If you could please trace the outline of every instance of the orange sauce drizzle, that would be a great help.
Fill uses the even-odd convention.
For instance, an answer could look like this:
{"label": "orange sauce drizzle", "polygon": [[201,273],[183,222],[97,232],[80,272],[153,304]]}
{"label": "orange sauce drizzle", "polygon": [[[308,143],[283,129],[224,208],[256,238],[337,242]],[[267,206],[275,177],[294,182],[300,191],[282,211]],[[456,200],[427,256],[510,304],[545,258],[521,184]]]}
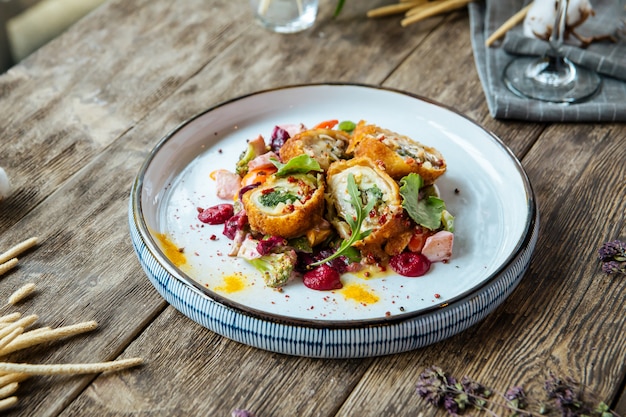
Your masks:
{"label": "orange sauce drizzle", "polygon": [[363,304],[373,304],[379,301],[379,297],[377,295],[370,291],[368,287],[362,284],[351,283],[344,286],[340,291],[346,299],[350,299]]}
{"label": "orange sauce drizzle", "polygon": [[222,285],[215,287],[215,290],[227,293],[232,293],[241,291],[246,288],[245,281],[241,274],[235,274],[231,275],[227,275],[222,278]]}
{"label": "orange sauce drizzle", "polygon": [[165,233],[155,234],[161,245],[161,248],[164,252],[166,256],[175,266],[179,267],[186,264],[187,260],[183,250],[175,245]]}

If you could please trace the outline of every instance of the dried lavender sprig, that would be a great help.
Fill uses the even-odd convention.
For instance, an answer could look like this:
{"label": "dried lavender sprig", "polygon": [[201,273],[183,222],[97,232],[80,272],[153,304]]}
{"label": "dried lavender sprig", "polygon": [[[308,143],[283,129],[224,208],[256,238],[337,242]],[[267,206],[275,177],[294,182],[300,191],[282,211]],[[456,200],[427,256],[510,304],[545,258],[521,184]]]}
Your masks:
{"label": "dried lavender sprig", "polygon": [[618,240],[605,242],[598,250],[598,256],[602,264],[602,271],[608,274],[621,274],[626,275],[626,242]]}
{"label": "dried lavender sprig", "polygon": [[626,242],[618,240],[606,242],[598,249],[598,256],[601,261],[615,261],[622,262],[626,261]]}
{"label": "dried lavender sprig", "polygon": [[247,410],[243,409],[235,409],[231,412],[231,416],[234,417],[255,417],[253,413]]}
{"label": "dried lavender sprig", "polygon": [[[429,403],[436,407],[443,408],[450,414],[455,416],[463,413],[470,405],[493,416],[499,416],[488,407],[499,407],[511,412],[518,417],[542,417],[550,411],[543,403],[539,403],[541,407],[538,413],[527,410],[529,401],[522,387],[512,387],[505,394],[501,396],[506,403],[502,403],[489,399],[492,391],[481,384],[465,376],[459,383],[454,377],[449,376],[440,367],[429,367],[420,375],[417,385],[417,393]],[[550,376],[546,381],[544,386],[547,396],[556,404],[552,411],[558,411],[564,417],[612,417],[617,416],[605,403],[601,402],[594,408],[590,407],[583,399],[577,383],[570,378],[560,379],[550,372]]]}

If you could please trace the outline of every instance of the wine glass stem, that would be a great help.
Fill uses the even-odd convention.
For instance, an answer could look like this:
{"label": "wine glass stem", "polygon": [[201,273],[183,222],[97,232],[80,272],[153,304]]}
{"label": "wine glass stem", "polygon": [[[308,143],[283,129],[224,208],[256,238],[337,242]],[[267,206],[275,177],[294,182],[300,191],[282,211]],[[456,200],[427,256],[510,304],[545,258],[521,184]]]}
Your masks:
{"label": "wine glass stem", "polygon": [[549,38],[549,44],[551,48],[551,52],[550,55],[556,57],[562,57],[562,47],[564,40],[564,33],[566,28],[567,16],[568,0],[561,0],[557,2],[557,11],[553,28],[553,30]]}

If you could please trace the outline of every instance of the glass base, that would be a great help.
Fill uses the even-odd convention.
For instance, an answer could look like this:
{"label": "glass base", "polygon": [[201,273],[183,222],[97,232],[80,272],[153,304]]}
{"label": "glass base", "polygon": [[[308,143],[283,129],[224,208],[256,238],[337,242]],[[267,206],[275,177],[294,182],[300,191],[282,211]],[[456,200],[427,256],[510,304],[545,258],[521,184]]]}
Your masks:
{"label": "glass base", "polygon": [[529,57],[516,58],[508,64],[504,72],[504,84],[515,94],[522,97],[557,103],[576,103],[588,99],[598,91],[601,84],[601,77],[596,73],[576,65],[566,58],[547,57],[543,58]]}

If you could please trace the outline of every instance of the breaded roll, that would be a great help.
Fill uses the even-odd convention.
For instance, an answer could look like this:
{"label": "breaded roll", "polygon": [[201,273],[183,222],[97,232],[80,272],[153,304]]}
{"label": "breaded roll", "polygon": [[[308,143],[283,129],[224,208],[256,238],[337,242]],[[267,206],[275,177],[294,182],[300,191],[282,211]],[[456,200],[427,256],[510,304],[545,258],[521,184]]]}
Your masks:
{"label": "breaded roll", "polygon": [[298,155],[307,154],[318,162],[322,170],[326,171],[331,163],[346,157],[346,149],[350,140],[350,136],[343,131],[327,129],[313,129],[299,133],[287,140],[280,150],[280,156],[282,161],[286,161]]}
{"label": "breaded roll", "polygon": [[321,179],[309,174],[299,174],[283,177],[277,177],[273,176],[262,185],[243,194],[242,199],[251,229],[265,235],[280,236],[287,238],[291,238],[303,235],[314,226],[314,222],[323,215],[325,201],[324,196],[325,187]]}
{"label": "breaded roll", "polygon": [[440,152],[434,148],[422,144],[408,137],[383,128],[360,121],[353,132],[352,138],[347,150],[348,154],[353,152],[355,157],[367,157],[382,165],[387,173],[393,178],[398,180],[410,173],[416,173],[420,175],[426,184],[430,184],[446,171],[446,163]]}
{"label": "breaded roll", "polygon": [[365,215],[360,232],[371,231],[368,236],[354,244],[355,248],[360,249],[365,256],[372,256],[380,260],[386,256],[383,247],[389,239],[407,230],[407,222],[404,216],[398,184],[391,177],[368,158],[355,158],[349,160],[334,162],[329,168],[327,175],[327,197],[335,209],[329,211],[334,218],[329,219],[334,225],[343,239],[349,239],[351,230],[344,220],[349,217],[356,219],[356,211],[353,205],[348,189],[348,178],[352,174],[361,197],[363,207],[365,207],[371,199],[377,199],[376,203],[371,211]]}

